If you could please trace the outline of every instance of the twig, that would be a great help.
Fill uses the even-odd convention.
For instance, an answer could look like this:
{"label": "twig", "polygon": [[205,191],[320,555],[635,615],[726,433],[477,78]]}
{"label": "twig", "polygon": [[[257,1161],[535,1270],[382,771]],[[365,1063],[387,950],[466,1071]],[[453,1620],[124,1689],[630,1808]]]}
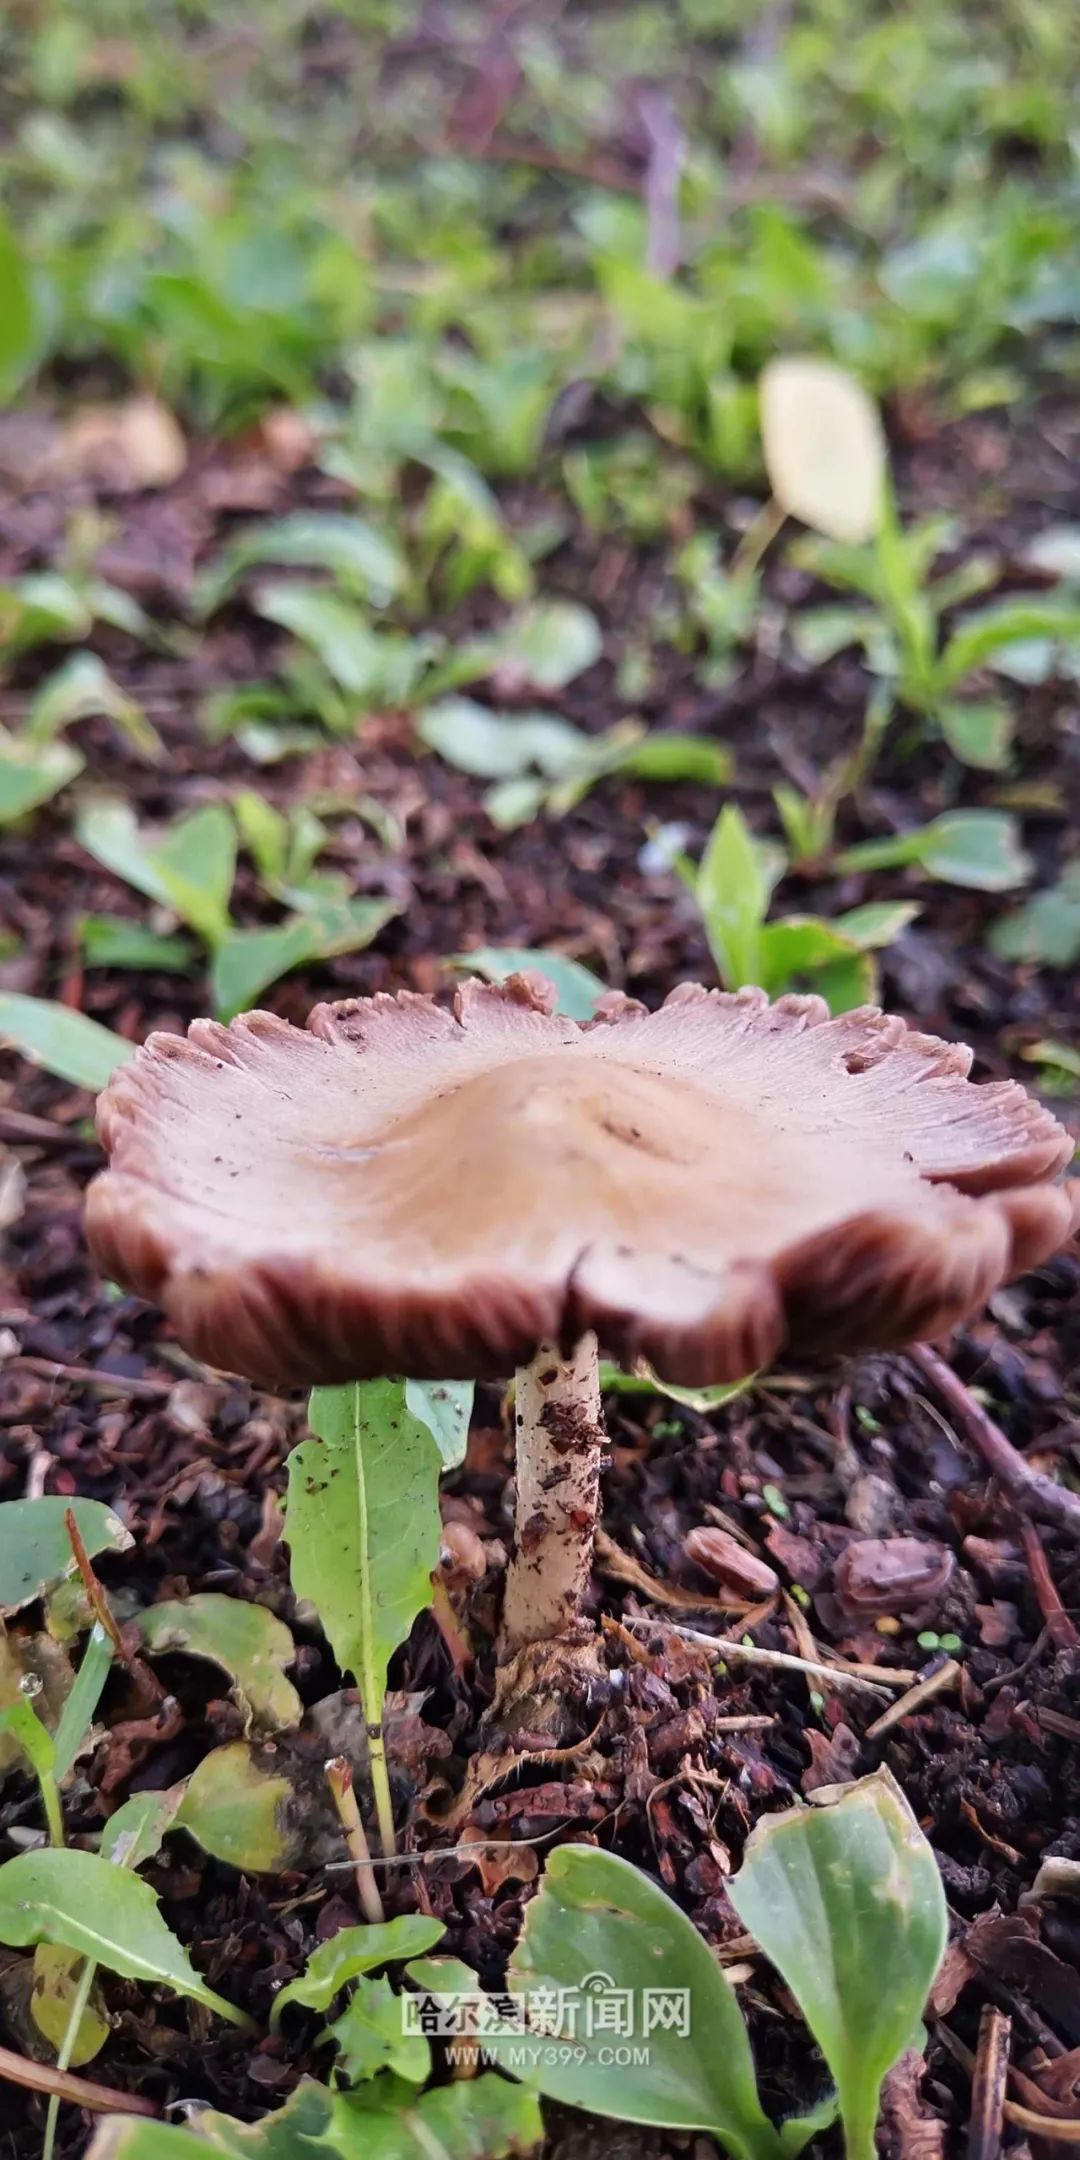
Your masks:
{"label": "twig", "polygon": [[55,1381],[66,1381],[95,1388],[105,1395],[127,1396],[135,1400],[157,1401],[169,1393],[173,1383],[169,1381],[152,1381],[131,1376],[115,1375],[77,1364],[67,1364],[35,1356],[19,1354],[10,1361],[12,1366],[36,1373]]}
{"label": "twig", "polygon": [[1065,1530],[1080,1539],[1080,1497],[1052,1479],[1032,1469],[960,1379],[937,1353],[926,1345],[918,1345],[906,1352],[909,1361],[948,1408],[963,1437],[969,1442],[1018,1509],[1042,1521]]}
{"label": "twig", "polygon": [[863,1736],[865,1741],[879,1738],[942,1692],[951,1687],[960,1675],[961,1667],[955,1659],[949,1659],[933,1669],[897,1701],[890,1705],[866,1730]]}
{"label": "twig", "polygon": [[60,2100],[92,2111],[124,2113],[155,2118],[159,2112],[154,2103],[142,2097],[107,2088],[69,2072],[62,2072],[57,2068],[29,2060],[6,2048],[0,2046],[0,2078],[42,2094],[53,2095]]}
{"label": "twig", "polygon": [[[370,1864],[372,1871],[412,1868],[416,1866],[458,1858],[471,1858],[481,1851],[512,1852],[527,1847],[537,1847],[546,1844],[572,1826],[572,1821],[559,1821],[545,1831],[532,1837],[517,1839],[478,1839],[391,1856],[371,1857]],[[340,1872],[353,1865],[349,1862],[326,1862],[323,1873]]]}
{"label": "twig", "polygon": [[70,1506],[65,1511],[65,1525],[88,1602],[95,1619],[111,1642],[116,1656],[125,1667],[131,1662],[126,1650],[121,1631],[93,1568],[73,1510]]}
{"label": "twig", "polygon": [[385,1917],[379,1888],[372,1870],[372,1860],[353,1786],[352,1770],[346,1759],[340,1756],[328,1760],[324,1767],[334,1804],[341,1822],[355,1875],[359,1902],[367,1920],[378,1925]]}
{"label": "twig", "polygon": [[[1002,2114],[1005,2121],[1031,2135],[1061,2144],[1080,2145],[1080,2119],[1044,2114],[1005,2098],[1002,2105]],[[936,2035],[970,2076],[975,2074],[976,2057],[940,2019],[935,2026]]]}
{"label": "twig", "polygon": [[761,1648],[728,1638],[718,1637],[674,1623],[647,1617],[629,1616],[622,1623],[630,1628],[666,1632],[706,1648],[725,1661],[740,1659],[747,1663],[816,1677],[842,1688],[856,1688],[884,1695],[890,1686],[908,1683],[912,1675],[889,1672],[870,1680],[862,1670],[838,1667],[785,1652]]}
{"label": "twig", "polygon": [[972,2090],[971,2116],[966,2160],[998,2160],[1001,2152],[1004,2107],[1006,2098],[1012,2020],[993,2004],[986,2004],[981,2013]]}
{"label": "twig", "polygon": [[1019,1528],[1034,1592],[1051,1641],[1057,1649],[1076,1649],[1080,1644],[1080,1636],[1063,1604],[1054,1582],[1037,1532],[1032,1522],[1023,1516],[1019,1517]]}
{"label": "twig", "polygon": [[99,1143],[83,1132],[32,1114],[6,1108],[0,1112],[0,1141],[14,1145],[31,1145],[40,1147],[80,1149],[89,1152],[100,1152]]}
{"label": "twig", "polygon": [[652,276],[665,280],[674,276],[680,261],[679,187],[686,153],[685,138],[670,98],[664,92],[647,92],[640,98],[640,116],[650,142],[644,187],[647,221],[646,267]]}

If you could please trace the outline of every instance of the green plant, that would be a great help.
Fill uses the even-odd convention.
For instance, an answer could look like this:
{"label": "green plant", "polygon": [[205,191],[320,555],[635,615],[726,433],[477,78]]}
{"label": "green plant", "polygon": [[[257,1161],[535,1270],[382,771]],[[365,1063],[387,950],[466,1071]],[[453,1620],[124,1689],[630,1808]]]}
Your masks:
{"label": "green plant", "polygon": [[593,737],[548,712],[496,713],[470,699],[455,697],[430,704],[419,717],[416,730],[424,743],[462,771],[494,782],[483,799],[489,816],[498,829],[510,830],[544,812],[557,818],[576,806],[600,779],[617,776],[657,781],[692,780],[707,786],[720,786],[732,778],[732,760],[726,748],[707,737],[664,732],[647,733],[639,724],[627,720]]}
{"label": "green plant", "polygon": [[755,984],[775,996],[794,988],[811,988],[825,997],[834,1013],[876,1000],[877,979],[873,953],[896,938],[919,910],[903,902],[871,904],[852,910],[830,922],[814,916],[793,916],[767,921],[772,893],[786,866],[781,850],[755,840],[738,808],[729,804],[721,811],[697,866],[682,862],[681,873],[700,910],[710,949],[724,988],[731,990]]}
{"label": "green plant", "polygon": [[1080,858],[1066,865],[1057,883],[1039,892],[1018,911],[998,919],[990,931],[990,944],[995,953],[1004,960],[1067,969],[1080,960]]}
{"label": "green plant", "polygon": [[[210,955],[210,980],[216,1014],[225,1019],[251,1003],[268,985],[293,968],[366,947],[398,909],[388,900],[351,898],[345,875],[316,872],[314,864],[327,835],[320,822],[301,810],[289,819],[251,791],[243,791],[230,809],[224,802],[208,804],[156,835],[141,831],[129,806],[120,800],[95,800],[82,808],[75,825],[82,846],[114,874],[181,919],[196,933]],[[288,910],[284,920],[267,928],[237,928],[228,912],[236,868],[238,833],[253,855],[267,895]],[[145,947],[136,946],[137,964],[144,964]]]}
{"label": "green plant", "polygon": [[1080,607],[1069,597],[1003,599],[961,616],[947,632],[942,619],[998,579],[996,563],[976,554],[954,570],[931,580],[932,565],[954,536],[950,521],[932,517],[906,529],[900,524],[891,493],[885,493],[882,518],[872,542],[855,545],[813,538],[799,542],[793,557],[825,581],[862,595],[872,607],[805,610],[791,619],[791,635],[800,656],[816,664],[847,646],[859,644],[880,685],[849,785],[865,778],[895,703],[938,728],[955,756],[964,764],[997,771],[1010,762],[1013,722],[1010,708],[998,693],[972,695],[972,684],[983,670],[1003,670],[1010,654],[1038,645],[1044,675],[1053,673],[1055,654],[1080,638]]}
{"label": "green plant", "polygon": [[[409,1407],[404,1383],[389,1380],[361,1386],[315,1389],[308,1409],[312,1435],[290,1455],[286,1528],[295,1594],[312,1599],[341,1666],[356,1677],[368,1733],[370,1767],[384,1854],[396,1851],[393,1809],[382,1724],[388,1660],[431,1600],[431,1579],[439,1549],[438,1479],[446,1461],[429,1423]],[[465,1444],[463,1428],[454,1447]]]}
{"label": "green plant", "polygon": [[[747,2038],[734,1991],[692,1925],[663,1891],[626,1862],[594,1848],[565,1846],[550,1858],[542,1887],[530,1903],[510,1967],[510,1985],[523,1997],[525,2026],[484,2041],[485,2052],[530,2080],[547,2096],[623,2120],[713,2132],[736,2160],[791,2160],[839,2114],[848,2160],[872,2160],[880,2089],[888,2069],[908,2047],[922,2047],[921,2013],[945,1948],[948,1915],[933,1853],[890,1774],[882,1770],[842,1789],[829,1803],[761,1819],[728,1890],[736,1910],[795,1996],[835,2080],[835,2093],[775,2130],[761,2107]],[[602,1975],[640,2018],[653,1990],[670,1991],[681,2012],[650,2018],[648,2048],[633,2052],[615,2080],[604,2066],[611,2025],[583,2014],[570,2032],[539,2023],[540,2002],[573,2003],[587,1975]]]}

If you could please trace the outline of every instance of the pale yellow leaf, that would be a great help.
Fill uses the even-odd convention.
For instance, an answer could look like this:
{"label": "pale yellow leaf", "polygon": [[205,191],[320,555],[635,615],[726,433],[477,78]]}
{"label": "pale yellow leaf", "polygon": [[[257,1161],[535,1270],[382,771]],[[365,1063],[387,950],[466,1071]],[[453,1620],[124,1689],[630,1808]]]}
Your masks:
{"label": "pale yellow leaf", "polygon": [[833,540],[855,544],[872,539],[880,523],[886,473],[886,446],[879,413],[871,397],[851,375],[829,360],[791,357],[768,363],[760,380],[760,412],[764,459],[773,494],[783,510]]}

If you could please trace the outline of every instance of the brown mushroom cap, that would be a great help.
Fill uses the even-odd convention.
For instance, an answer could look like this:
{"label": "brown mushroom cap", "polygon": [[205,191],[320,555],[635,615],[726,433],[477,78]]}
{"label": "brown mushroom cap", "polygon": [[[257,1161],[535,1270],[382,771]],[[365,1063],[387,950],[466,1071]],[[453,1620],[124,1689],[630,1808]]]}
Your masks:
{"label": "brown mushroom cap", "polygon": [[258,1011],[224,1025],[199,1020],[185,1039],[157,1034],[100,1097],[97,1126],[112,1163],[88,1193],[89,1241],[107,1273],[165,1308],[182,1342],[201,1359],[268,1384],[328,1382],[392,1372],[441,1377],[505,1374],[549,1339],[569,1343],[590,1328],[617,1358],[646,1357],[667,1379],[693,1385],[736,1378],[772,1359],[783,1344],[812,1352],[892,1345],[940,1333],[982,1302],[995,1285],[1063,1244],[1073,1219],[1069,1188],[1048,1183],[1071,1156],[1069,1136],[1017,1083],[970,1084],[971,1055],[870,1008],[832,1019],[821,999],[681,987],[654,1014],[615,994],[587,1026],[555,1014],[550,985],[533,975],[497,987],[466,983],[452,1012],[406,993],[317,1007],[306,1032]]}

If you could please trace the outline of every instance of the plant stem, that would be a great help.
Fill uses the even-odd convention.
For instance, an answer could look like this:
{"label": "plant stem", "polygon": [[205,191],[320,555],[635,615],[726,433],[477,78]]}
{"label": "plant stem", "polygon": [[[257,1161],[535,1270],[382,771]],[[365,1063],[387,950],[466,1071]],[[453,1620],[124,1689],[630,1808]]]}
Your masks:
{"label": "plant stem", "polygon": [[369,1723],[367,1727],[370,1774],[381,1846],[384,1855],[393,1856],[397,1851],[389,1771],[382,1728]]}
{"label": "plant stem", "polygon": [[504,1661],[529,1643],[566,1635],[578,1620],[590,1573],[598,1506],[600,1468],[605,1437],[601,1411],[597,1341],[589,1332],[565,1360],[553,1345],[542,1345],[531,1363],[517,1372],[515,1386],[517,1493],[515,1551],[508,1570],[500,1649]]}
{"label": "plant stem", "polygon": [[[61,2073],[67,2072],[97,1971],[97,1960],[86,1959],[72,2002],[67,2026],[57,2060],[57,2070]],[[53,2160],[53,2155],[60,2103],[60,2094],[53,2092],[48,2104],[42,2155],[42,2160]]]}
{"label": "plant stem", "polygon": [[381,1923],[385,1917],[379,1890],[372,1868],[370,1851],[355,1795],[351,1767],[345,1757],[334,1757],[325,1764],[325,1772],[355,1871],[358,1898],[366,1919],[372,1923]]}
{"label": "plant stem", "polygon": [[49,1842],[54,1847],[63,1847],[65,1842],[62,1804],[58,1785],[52,1772],[40,1770],[38,1774],[40,1791],[46,1818]]}
{"label": "plant stem", "polygon": [[774,497],[770,497],[756,514],[740,539],[729,566],[729,574],[732,579],[748,582],[753,578],[767,550],[786,522],[786,513]]}

